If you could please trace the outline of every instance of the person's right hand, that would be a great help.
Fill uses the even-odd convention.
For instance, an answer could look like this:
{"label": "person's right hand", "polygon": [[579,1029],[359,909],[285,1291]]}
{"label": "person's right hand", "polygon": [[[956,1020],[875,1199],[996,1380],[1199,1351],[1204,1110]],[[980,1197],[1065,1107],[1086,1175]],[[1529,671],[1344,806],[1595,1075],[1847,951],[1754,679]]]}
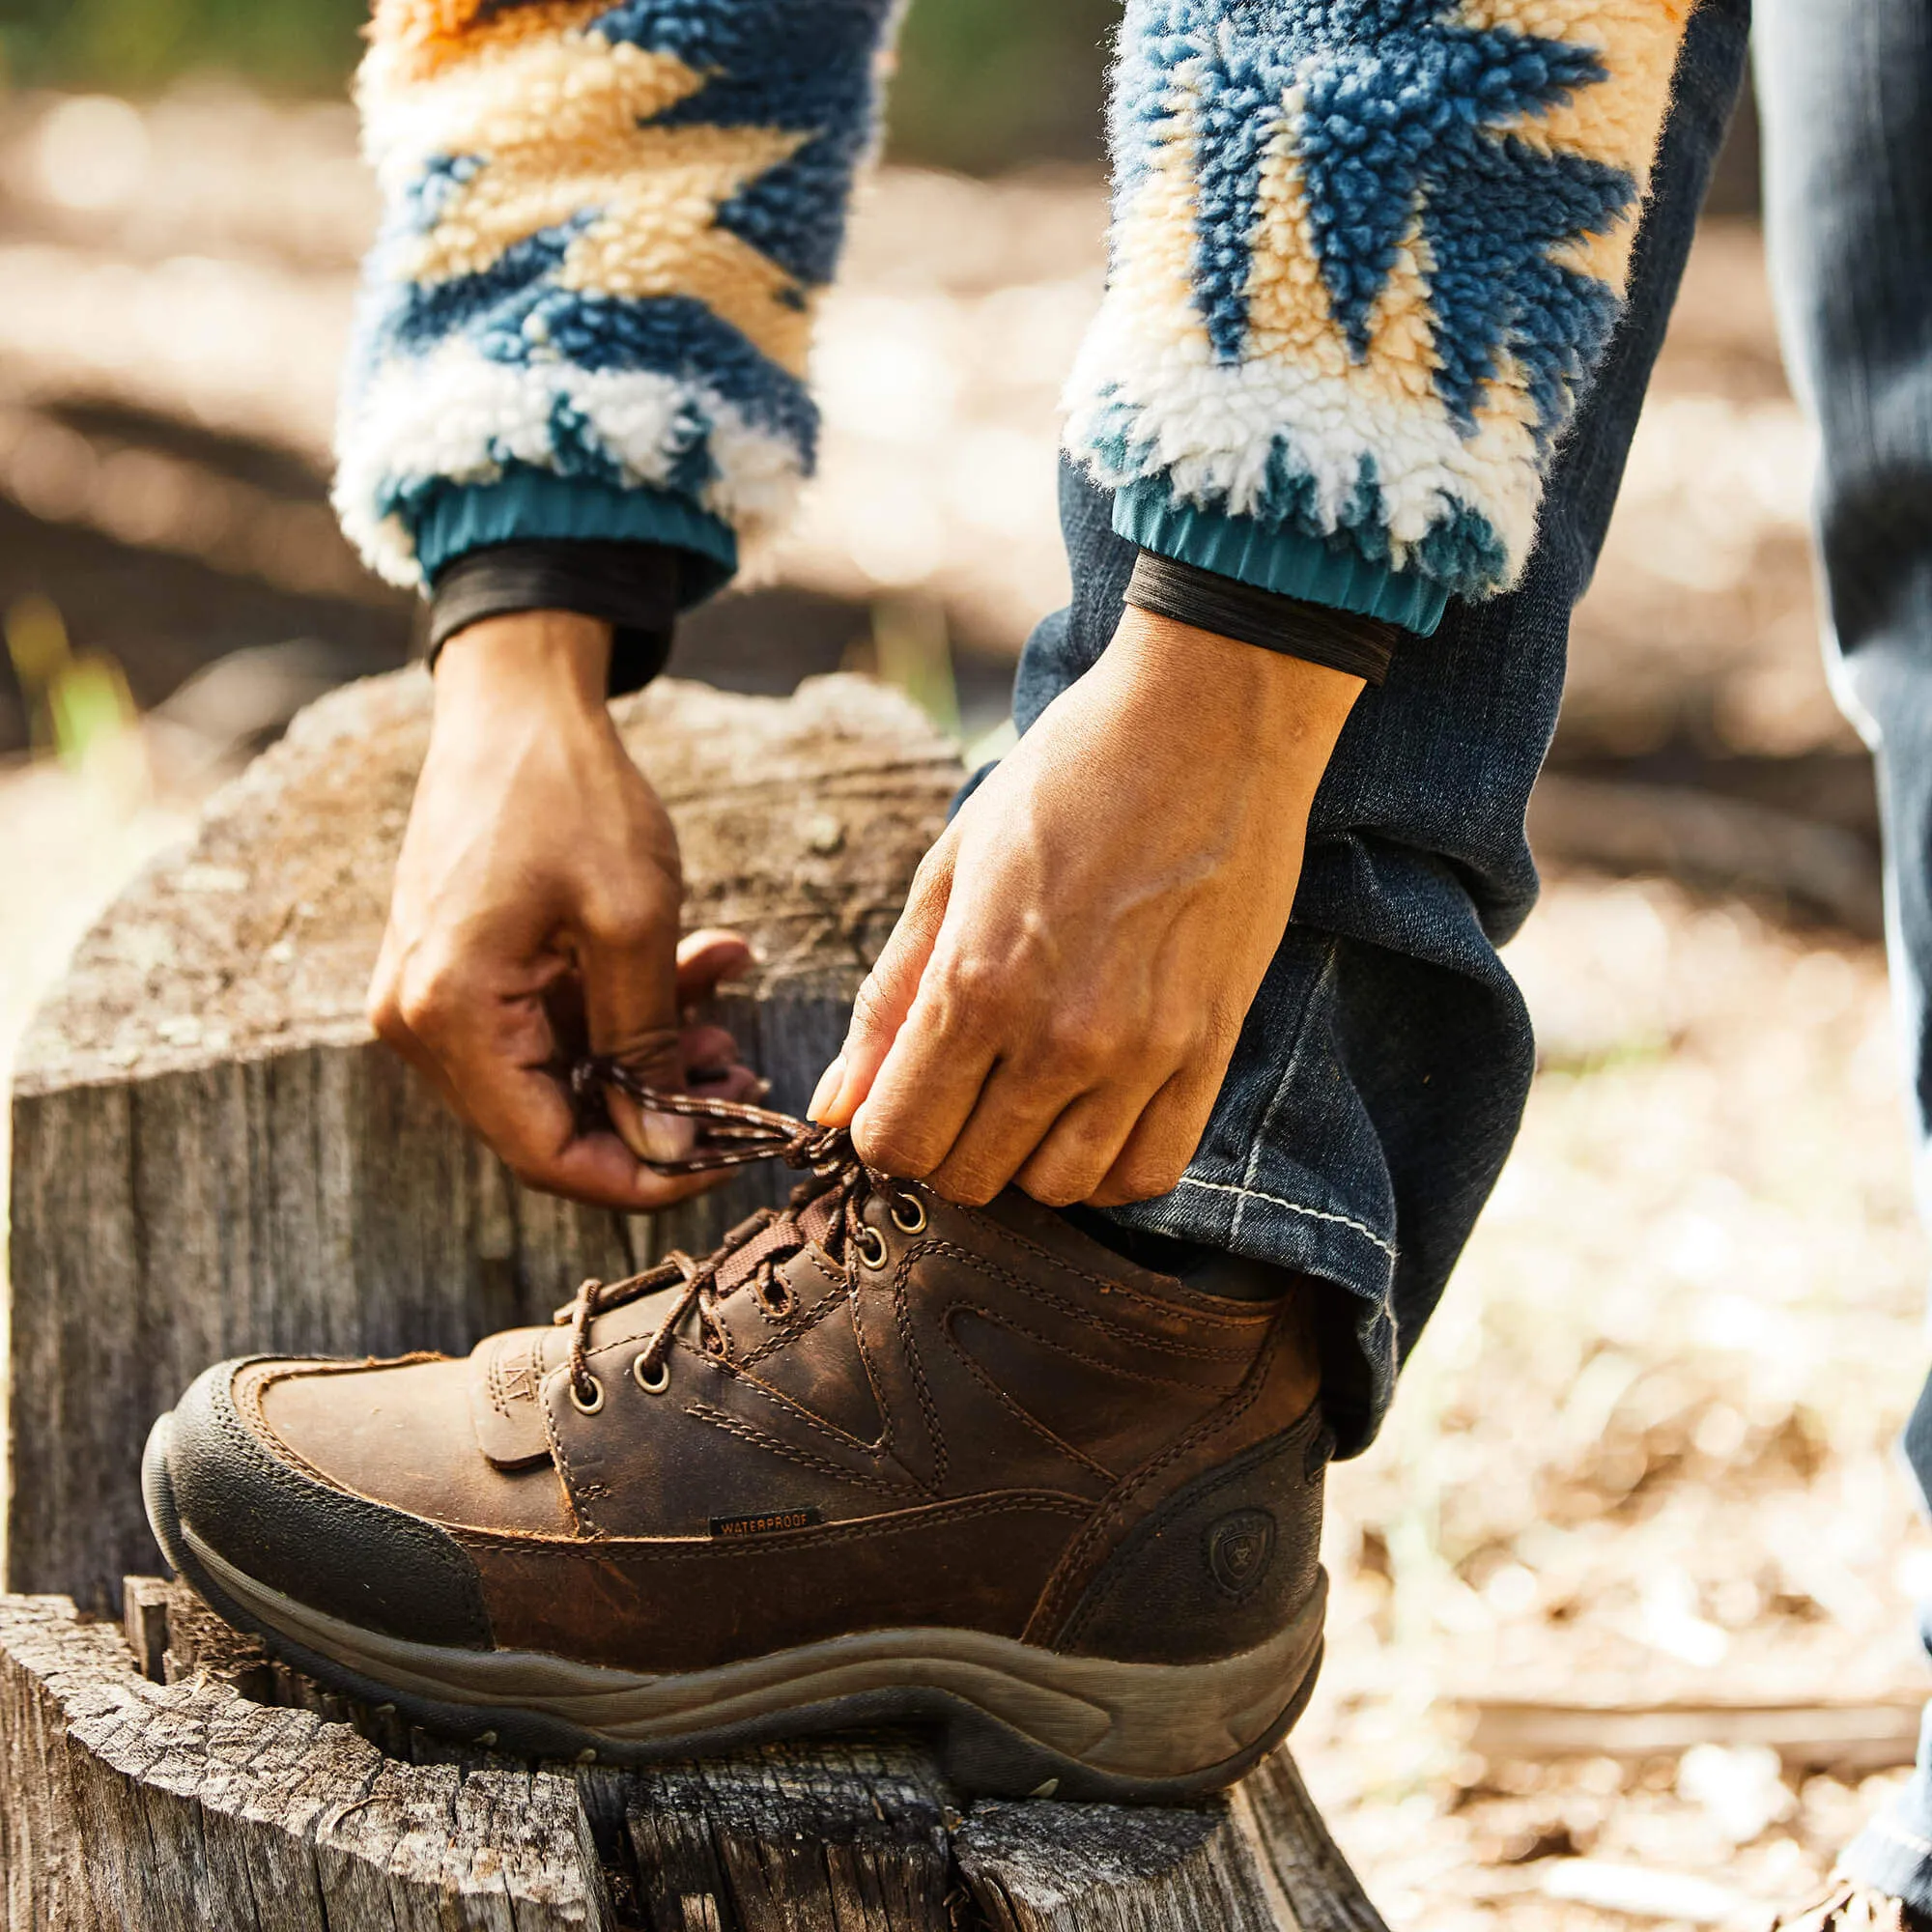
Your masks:
{"label": "person's right hand", "polygon": [[687,1010],[751,961],[750,947],[734,933],[699,933],[678,943],[682,884],[676,839],[666,810],[624,748],[605,703],[610,627],[570,613],[540,612],[484,620],[450,639],[437,662],[435,722],[397,867],[389,917],[370,993],[369,1015],[378,1035],[417,1067],[526,1185],[629,1212],[655,1210],[715,1184],[721,1176],[660,1177],[638,1156],[675,1160],[692,1150],[692,1122],[639,1113],[613,1094],[609,1127],[583,1128],[564,1082],[569,1060],[583,1049],[619,1056],[649,1084],[735,1099],[756,1098],[762,1088],[723,1028],[687,1025]]}

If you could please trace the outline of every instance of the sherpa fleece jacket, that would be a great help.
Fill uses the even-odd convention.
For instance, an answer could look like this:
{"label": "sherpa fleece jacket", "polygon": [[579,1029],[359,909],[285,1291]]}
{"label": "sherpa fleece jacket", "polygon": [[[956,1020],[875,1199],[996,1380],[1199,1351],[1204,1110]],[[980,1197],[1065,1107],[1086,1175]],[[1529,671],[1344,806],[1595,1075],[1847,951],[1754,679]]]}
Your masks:
{"label": "sherpa fleece jacket", "polygon": [[[1515,583],[1532,543],[1546,467],[1615,325],[1690,0],[1127,0],[1112,85],[1113,212],[1107,293],[1067,386],[1066,450],[1115,496],[1116,528],[1147,549],[1264,588],[1431,632],[1450,595],[1483,599]],[[882,72],[899,0],[378,0],[358,93],[386,218],[369,263],[339,432],[338,510],[370,563],[398,583],[423,583],[470,550],[558,537],[667,544],[687,554],[694,595],[714,586],[782,525],[814,460],[818,424],[807,369],[815,309],[838,264],[853,176],[875,145]]]}

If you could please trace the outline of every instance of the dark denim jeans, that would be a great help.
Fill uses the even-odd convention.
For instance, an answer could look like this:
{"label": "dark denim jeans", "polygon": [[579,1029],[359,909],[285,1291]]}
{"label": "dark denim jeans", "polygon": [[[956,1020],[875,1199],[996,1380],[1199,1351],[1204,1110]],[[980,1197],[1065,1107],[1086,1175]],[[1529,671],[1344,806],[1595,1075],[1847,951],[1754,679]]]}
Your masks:
{"label": "dark denim jeans", "polygon": [[[1758,0],[1758,78],[1768,138],[1768,213],[1788,363],[1821,432],[1822,464],[1817,510],[1833,671],[1840,699],[1877,754],[1887,844],[1889,944],[1918,1131],[1921,1208],[1932,1205],[1932,8],[1923,0]],[[1932,1914],[1932,1712],[1928,1712],[1916,1776],[1897,1803],[1868,1826],[1843,1860],[1852,1874]],[[1902,1445],[1924,1498],[1932,1506],[1932,1381],[1925,1386]]]}
{"label": "dark denim jeans", "polygon": [[[1571,611],[1592,572],[1706,184],[1742,75],[1750,0],[1703,0],[1690,26],[1667,133],[1637,252],[1629,314],[1552,475],[1537,551],[1520,590],[1484,607],[1453,607],[1436,639],[1399,653],[1389,683],[1359,702],[1317,803],[1294,919],[1256,1003],[1204,1143],[1179,1189],[1119,1219],[1310,1271],[1336,1284],[1329,1395],[1345,1451],[1370,1439],[1516,1134],[1533,1063],[1527,1013],[1494,949],[1521,925],[1537,891],[1523,831],[1526,799],[1554,727]],[[1922,1206],[1932,1219],[1932,0],[1757,0],[1759,86],[1768,134],[1770,224],[1789,363],[1822,434],[1818,518],[1835,687],[1878,757],[1887,841],[1889,938],[1918,1129]],[[1133,550],[1112,534],[1104,499],[1069,472],[1062,509],[1077,595],[1029,640],[1014,709],[1022,730],[1102,651],[1117,622]],[[1847,1850],[1845,1869],[1932,1916],[1932,1709],[1912,1782]],[[1904,1436],[1907,1461],[1932,1508],[1932,1380]]]}
{"label": "dark denim jeans", "polygon": [[[1294,918],[1254,1005],[1203,1144],[1176,1191],[1117,1214],[1126,1224],[1303,1269],[1336,1284],[1326,1360],[1327,1401],[1345,1454],[1368,1442],[1390,1400],[1398,1369],[1427,1321],[1515,1138],[1531,1076],[1534,1050],[1524,1003],[1495,951],[1528,916],[1538,886],[1524,833],[1526,802],[1553,730],[1564,674],[1570,613],[1592,573],[1715,157],[1742,78],[1748,0],[1703,0],[1688,30],[1672,113],[1636,252],[1630,310],[1554,469],[1537,549],[1520,589],[1487,605],[1454,605],[1435,639],[1398,652],[1388,683],[1359,700],[1317,800]],[[1020,664],[1014,714],[1022,731],[1099,657],[1115,629],[1136,551],[1111,531],[1108,500],[1069,470],[1062,482],[1062,508],[1076,601],[1037,629]]]}

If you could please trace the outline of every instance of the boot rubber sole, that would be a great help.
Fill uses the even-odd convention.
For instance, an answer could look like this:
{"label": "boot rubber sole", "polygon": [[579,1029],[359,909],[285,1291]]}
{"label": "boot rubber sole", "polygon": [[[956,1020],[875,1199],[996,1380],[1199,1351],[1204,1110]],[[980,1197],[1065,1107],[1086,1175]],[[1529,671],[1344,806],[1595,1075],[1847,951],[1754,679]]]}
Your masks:
{"label": "boot rubber sole", "polygon": [[1154,1664],[1065,1655],[981,1632],[935,1627],[863,1632],[694,1672],[645,1673],[586,1664],[544,1653],[468,1649],[417,1643],[360,1627],[314,1610],[241,1571],[205,1543],[177,1510],[167,1465],[169,1417],[161,1417],[150,1437],[142,1475],[151,1525],[169,1561],[224,1618],[262,1636],[284,1662],[351,1695],[395,1708],[428,1730],[518,1754],[628,1765],[695,1758],[802,1736],[909,1724],[937,1731],[942,1770],[964,1794],[1125,1803],[1183,1803],[1232,1784],[1284,1738],[1311,1697],[1321,1658],[1325,1576],[1296,1619],[1257,1649],[1201,1664]]}

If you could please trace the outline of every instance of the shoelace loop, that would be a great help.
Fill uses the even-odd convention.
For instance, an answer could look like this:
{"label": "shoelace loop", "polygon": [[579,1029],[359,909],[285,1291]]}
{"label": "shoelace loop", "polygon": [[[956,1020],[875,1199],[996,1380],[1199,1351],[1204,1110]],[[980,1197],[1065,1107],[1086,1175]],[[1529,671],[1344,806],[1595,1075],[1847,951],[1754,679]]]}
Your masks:
{"label": "shoelace loop", "polygon": [[[580,1407],[590,1411],[601,1406],[601,1389],[587,1363],[588,1330],[596,1316],[678,1279],[681,1289],[633,1366],[640,1385],[654,1378],[679,1325],[696,1309],[709,1346],[715,1336],[723,1352],[726,1331],[714,1314],[719,1269],[740,1244],[789,1219],[802,1246],[808,1238],[796,1219],[805,1207],[819,1204],[827,1210],[826,1245],[836,1235],[840,1251],[877,1234],[861,1218],[865,1202],[875,1189],[896,1197],[897,1189],[861,1163],[846,1131],[747,1103],[656,1090],[616,1058],[599,1055],[580,1061],[572,1070],[571,1087],[581,1105],[612,1090],[647,1111],[703,1122],[706,1128],[691,1155],[675,1160],[644,1159],[654,1171],[670,1176],[712,1172],[776,1158],[823,1183],[802,1182],[786,1209],[762,1209],[702,1262],[674,1250],[653,1268],[615,1283],[587,1278],[554,1320],[570,1326],[569,1374]],[[751,1277],[754,1285],[770,1273],[774,1254]]]}
{"label": "shoelace loop", "polygon": [[581,1103],[613,1090],[646,1111],[705,1122],[710,1128],[691,1156],[675,1160],[645,1159],[645,1164],[668,1177],[709,1172],[779,1157],[797,1168],[815,1170],[856,1159],[847,1131],[746,1103],[653,1089],[618,1058],[593,1055],[579,1062],[572,1070],[571,1089]]}

